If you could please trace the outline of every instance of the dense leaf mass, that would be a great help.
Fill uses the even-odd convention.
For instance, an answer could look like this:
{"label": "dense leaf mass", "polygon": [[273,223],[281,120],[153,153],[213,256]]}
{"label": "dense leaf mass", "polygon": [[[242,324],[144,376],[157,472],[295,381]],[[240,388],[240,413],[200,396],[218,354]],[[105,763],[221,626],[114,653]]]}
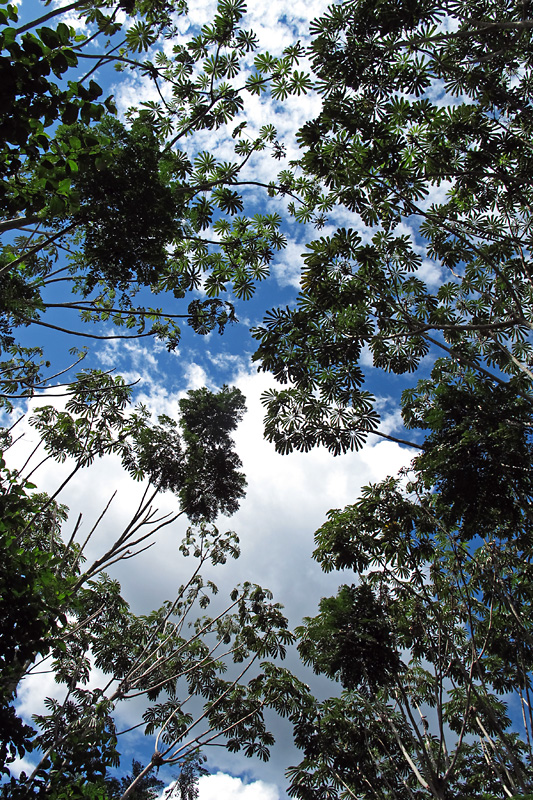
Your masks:
{"label": "dense leaf mass", "polygon": [[[88,294],[99,278],[114,283],[119,288],[126,289],[130,280],[134,280],[141,285],[154,284],[167,265],[169,244],[176,234],[176,218],[180,218],[180,203],[175,191],[163,181],[161,174],[161,155],[156,137],[149,127],[136,123],[129,132],[117,121],[110,118],[96,130],[111,140],[107,150],[100,154],[101,162],[89,163],[76,173],[72,182],[74,189],[78,194],[80,208],[76,215],[84,232],[84,256],[91,268],[85,290]],[[69,138],[77,133],[76,127],[68,130]]]}
{"label": "dense leaf mass", "polygon": [[[512,382],[507,385],[481,384],[475,387],[461,387],[439,384],[422,393],[424,398],[423,425],[428,431],[423,452],[413,463],[423,475],[427,488],[435,487],[444,507],[448,508],[447,523],[462,525],[463,535],[491,537],[495,532],[513,539],[525,550],[531,548],[529,507],[533,496],[533,441],[530,428],[532,411],[530,400],[517,394]],[[486,510],[494,507],[494,515],[485,528]]]}
{"label": "dense leaf mass", "polygon": [[322,225],[337,205],[353,213],[353,228],[338,229],[307,244],[302,275],[302,288],[296,308],[271,313],[254,333],[260,344],[255,359],[289,387],[265,397],[268,436],[282,452],[324,444],[335,452],[359,447],[378,426],[371,394],[362,389],[368,364],[399,375],[417,371],[427,356],[441,355],[450,364],[449,380],[482,368],[497,376],[501,372],[531,381],[532,273],[530,224],[532,153],[529,143],[533,121],[531,69],[531,21],[521,4],[468,2],[446,3],[339,3],[314,23],[310,53],[323,101],[321,113],[298,132],[303,156],[282,176],[288,188],[300,189],[307,202],[291,209],[296,216]]}
{"label": "dense leaf mass", "polygon": [[304,663],[310,663],[316,672],[320,672],[340,681],[343,687],[349,689],[358,688],[371,694],[381,685],[387,684],[400,668],[400,659],[395,647],[394,636],[389,627],[385,613],[368,585],[342,586],[336,598],[323,598],[320,603],[320,613],[317,617],[304,620],[305,626],[297,631],[301,636],[299,651]]}

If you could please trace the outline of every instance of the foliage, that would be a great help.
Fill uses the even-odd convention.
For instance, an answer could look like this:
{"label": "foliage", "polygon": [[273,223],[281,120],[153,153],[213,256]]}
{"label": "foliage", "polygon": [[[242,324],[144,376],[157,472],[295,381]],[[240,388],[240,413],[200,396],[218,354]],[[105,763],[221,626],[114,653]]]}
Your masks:
{"label": "foliage", "polygon": [[[531,690],[532,662],[531,463],[533,455],[530,407],[508,387],[477,385],[469,389],[439,384],[425,408],[422,422],[429,432],[422,454],[415,458],[408,485],[392,478],[364,490],[362,499],[341,511],[330,511],[328,521],[317,531],[315,556],[325,569],[354,569],[360,582],[357,589],[342,587],[337,598],[322,600],[318,617],[307,619],[299,632],[301,656],[317,670],[340,680],[345,691],[341,698],[312,706],[296,722],[296,739],[305,752],[305,761],[291,771],[293,796],[313,797],[326,782],[334,796],[360,792],[365,798],[379,784],[379,797],[508,797],[531,792]],[[342,754],[348,736],[351,743],[349,758]]]}
{"label": "foliage", "polygon": [[[1,648],[2,652],[2,729],[7,734],[2,749],[2,768],[9,778],[9,763],[30,751],[38,755],[33,775],[7,779],[2,788],[3,797],[137,797],[154,785],[149,773],[163,764],[187,765],[202,747],[224,736],[227,748],[266,759],[273,740],[264,720],[265,707],[288,713],[300,691],[284,671],[261,659],[282,657],[293,639],[281,610],[267,590],[246,582],[232,591],[226,606],[219,604],[211,617],[206,612],[218,587],[199,572],[205,564],[217,565],[239,556],[238,540],[234,532],[223,533],[200,516],[215,517],[219,510],[236,510],[245,484],[230,436],[244,410],[242,394],[226,387],[217,395],[198,389],[181,401],[182,416],[177,424],[163,418],[154,429],[142,407],[129,416],[125,411],[130,390],[120,380],[95,374],[76,380],[64,412],[50,406],[38,409],[33,420],[49,457],[62,461],[69,455],[75,464],[66,480],[104,454],[115,454],[144,486],[131,518],[104,554],[86,560],[96,524],[83,541],[79,539],[80,518],[68,540],[65,535],[66,509],[40,493],[18,473],[2,468],[3,535]],[[180,548],[181,555],[198,561],[187,582],[179,588],[175,598],[147,615],[135,615],[121,595],[120,585],[102,570],[145,550],[156,532],[183,513],[200,524],[188,530]],[[153,757],[147,765],[114,784],[107,771],[119,764],[118,736],[113,715],[118,705],[140,696],[148,700],[140,721],[148,735],[157,734]],[[36,731],[23,723],[13,710],[18,687],[46,664],[62,687],[60,697],[46,699],[46,713],[35,716]],[[179,500],[184,486],[188,504],[175,514],[158,515],[152,505],[159,490],[171,490]],[[203,708],[195,716],[186,704],[191,695],[203,699]],[[96,668],[102,679],[95,689],[87,685]],[[204,449],[213,451],[201,459],[197,454]],[[244,677],[257,661],[251,680]],[[226,678],[224,674],[232,663],[237,665]],[[213,472],[213,459],[221,473]],[[162,434],[168,426],[171,438]]]}
{"label": "foliage", "polygon": [[[92,371],[79,374],[64,412],[48,406],[34,419],[50,458],[74,457],[73,475],[102,454],[115,453],[132,475],[149,483],[135,516],[108,551],[85,568],[74,538],[45,552],[32,544],[46,515],[56,515],[46,530],[53,540],[63,514],[53,497],[39,499],[19,476],[6,472],[5,564],[16,578],[5,631],[7,683],[2,684],[6,759],[37,746],[44,755],[34,775],[5,787],[6,796],[61,795],[65,777],[81,796],[99,796],[118,755],[113,713],[117,704],[144,693],[151,703],[143,718],[148,734],[158,731],[153,758],[121,792],[132,797],[155,767],[168,762],[185,770],[200,747],[224,734],[228,749],[266,758],[272,739],[262,713],[268,707],[291,716],[304,760],[289,771],[292,795],[306,800],[342,797],[477,799],[530,796],[533,789],[531,513],[532,307],[531,220],[531,21],[527,5],[463,0],[439,3],[346,1],[333,6],[313,26],[310,53],[323,110],[298,133],[302,154],[266,191],[286,195],[294,218],[323,228],[338,205],[354,225],[318,235],[307,247],[297,306],[271,311],[256,332],[258,364],[286,385],[265,395],[267,436],[282,453],[323,445],[335,454],[362,447],[371,432],[407,444],[379,430],[379,413],[365,382],[371,368],[423,378],[403,394],[403,424],[414,430],[420,452],[407,474],[366,488],[359,502],[331,514],[317,534],[316,557],[325,569],[350,569],[356,574],[299,629],[301,657],[317,671],[341,682],[342,694],[319,703],[284,670],[267,663],[246,683],[240,679],[260,658],[281,656],[292,639],[280,609],[262,588],[247,584],[235,590],[223,612],[188,623],[196,604],[206,610],[215,588],[195,571],[174,600],[144,617],[134,615],[102,569],[145,548],[150,532],[162,524],[149,505],[158,490],[171,490],[198,528],[187,534],[181,553],[216,564],[237,553],[236,538],[206,525],[220,512],[234,511],[246,485],[229,437],[244,407],[238,393],[199,391],[180,403],[180,423],[162,417],[154,425],[143,408],[124,416],[130,390],[121,381]],[[86,324],[110,323],[126,333],[88,333],[96,338],[157,336],[172,350],[179,343],[181,318],[200,334],[223,329],[236,315],[224,292],[247,300],[283,242],[277,214],[244,215],[244,169],[254,154],[269,147],[276,159],[284,153],[270,124],[251,139],[243,122],[233,130],[235,159],[228,163],[185,144],[197,131],[223,131],[243,110],[243,94],[270,91],[277,101],[308,90],[309,78],[296,69],[302,49],[289,46],[280,60],[261,53],[238,90],[233,82],[256,45],[254,34],[240,27],[245,5],[239,0],[222,0],[216,18],[186,45],[176,39],[169,8],[155,5],[76,6],[90,28],[83,38],[62,22],[54,28],[36,27],[62,13],[60,9],[15,30],[17,10],[7,6],[1,67],[11,99],[0,120],[5,136],[1,231],[8,234],[0,266],[1,399],[33,395],[51,380],[41,347],[24,347],[13,335],[19,326],[73,328],[49,313],[77,313]],[[33,656],[49,657],[68,690],[65,702],[51,701],[35,732],[15,720],[10,701]],[[67,80],[85,58],[95,67],[131,70],[153,84],[160,98],[130,112],[127,128],[113,117],[113,103],[89,77]],[[92,658],[112,683],[99,693],[86,688]],[[157,292],[185,302],[178,314],[151,306]],[[195,720],[185,705],[188,695],[204,697],[204,713]],[[29,631],[23,648],[13,634],[13,608]],[[68,288],[68,299],[57,303],[51,290],[56,283]],[[118,7],[135,17],[122,34]],[[92,41],[107,39],[102,50],[91,52]],[[179,786],[182,796],[194,796],[194,786]],[[188,299],[202,285],[207,299]]]}
{"label": "foliage", "polygon": [[[165,159],[160,152],[157,140],[152,130],[138,121],[134,122],[129,132],[117,119],[108,117],[98,126],[93,126],[92,132],[101,141],[104,136],[110,142],[105,149],[100,146],[96,163],[85,162],[72,177],[71,184],[79,208],[73,216],[84,229],[84,261],[89,268],[83,292],[85,297],[100,279],[125,290],[131,280],[143,285],[154,283],[165,266],[167,258],[165,249],[177,227],[175,221],[181,210],[177,193],[164,181],[160,171],[172,169],[169,156]],[[59,134],[62,143],[87,134],[80,126],[69,126]]]}
{"label": "foliage", "polygon": [[178,404],[180,412],[179,423],[162,414],[155,425],[151,423],[148,409],[141,405],[129,416],[123,415],[133,393],[120,377],[115,378],[97,369],[79,374],[69,389],[69,398],[63,412],[54,406],[41,406],[36,410],[32,420],[50,457],[62,462],[68,455],[76,459],[72,474],[92,463],[95,457],[110,454],[120,455],[123,467],[137,480],[148,479],[155,492],[171,491],[180,499],[183,510],[192,521],[213,521],[219,513],[232,514],[237,510],[246,485],[245,475],[237,470],[243,465],[235,452],[231,433],[242,418],[245,408],[244,398],[240,390],[223,386],[219,393],[213,393],[204,388],[190,391]]}
{"label": "foliage", "polygon": [[531,22],[521,6],[467,0],[451,3],[339,3],[314,23],[310,53],[323,101],[322,112],[299,131],[303,157],[282,175],[286,186],[301,192],[307,203],[292,211],[322,226],[337,205],[352,213],[353,227],[342,228],[308,243],[297,307],[272,311],[255,334],[260,343],[255,359],[289,387],[265,396],[267,436],[282,453],[322,444],[335,453],[359,448],[380,423],[373,395],[363,388],[369,359],[376,368],[398,374],[414,373],[427,357],[443,356],[450,381],[468,373],[501,381],[501,372],[531,381],[531,164]]}
{"label": "foliage", "polygon": [[323,227],[339,205],[347,226],[318,236],[306,246],[299,299],[294,307],[273,309],[254,333],[260,345],[254,359],[286,386],[265,394],[267,436],[281,453],[323,445],[335,454],[362,447],[371,432],[408,445],[380,430],[375,398],[364,383],[374,369],[414,378],[401,401],[404,425],[414,430],[419,455],[405,475],[366,488],[359,502],[332,513],[317,533],[316,557],[325,569],[353,569],[356,580],[321,602],[318,616],[306,619],[299,632],[301,656],[316,670],[342,682],[343,694],[320,703],[309,697],[293,718],[296,741],[305,754],[301,764],[289,770],[292,796],[303,798],[483,798],[528,797],[532,792],[531,531],[532,319],[531,206],[531,14],[526,6],[473,0],[437,3],[373,3],[357,0],[337,4],[313,24],[310,54],[322,100],[321,113],[298,132],[303,155],[278,178],[289,191],[302,194],[304,204],[290,206],[295,218]]}
{"label": "foliage", "polygon": [[44,512],[23,542],[19,538],[20,530],[44,503],[38,494],[30,498],[28,493],[35,487],[27,482],[18,482],[16,476],[7,469],[2,458],[0,465],[2,472],[1,510],[0,609],[1,628],[0,633],[0,689],[1,693],[0,726],[2,731],[0,757],[3,773],[6,762],[25,755],[26,750],[31,750],[31,738],[35,732],[18,717],[9,702],[19,679],[21,667],[38,651],[47,651],[46,639],[57,632],[64,618],[57,612],[69,583],[64,575],[57,574],[58,560],[55,552],[60,546],[58,539],[59,525],[65,520],[65,510],[59,506]]}
{"label": "foliage", "polygon": [[[184,473],[184,484],[180,493],[181,501],[191,518],[213,520],[219,512],[231,514],[238,509],[238,498],[244,496],[245,477],[236,470],[243,464],[231,448],[232,441],[229,434],[242,418],[245,406],[243,397],[239,390],[224,387],[212,402],[212,394],[205,388],[191,392],[189,398],[179,401],[186,448],[187,468]],[[198,475],[202,475],[202,484],[198,486]]]}
{"label": "foliage", "polygon": [[353,689],[364,683],[371,689],[388,682],[388,675],[397,673],[400,667],[397,649],[389,626],[382,619],[382,610],[367,583],[360,586],[342,586],[336,598],[323,598],[319,604],[320,612],[316,618],[306,618],[304,627],[296,631],[303,636],[299,648],[304,663],[311,663],[316,672],[323,673],[334,679],[339,678],[344,687]]}
{"label": "foliage", "polygon": [[[278,214],[244,214],[243,186],[262,184],[239,175],[255,153],[270,148],[277,158],[284,153],[272,125],[265,125],[255,137],[248,134],[244,123],[227,128],[244,107],[243,94],[261,94],[270,88],[275,98],[308,91],[310,80],[295,68],[302,48],[290,46],[281,58],[257,54],[252,71],[236,89],[233,82],[257,46],[255,35],[240,26],[246,8],[242,0],[221,0],[215,19],[186,44],[180,41],[173,8],[164,3],[88,4],[78,2],[16,27],[19,12],[10,4],[1,16],[3,53],[0,68],[10,95],[2,110],[4,188],[0,200],[0,227],[4,240],[0,262],[0,297],[1,401],[9,410],[11,397],[32,396],[55,377],[39,346],[23,346],[14,335],[18,327],[38,326],[95,339],[157,337],[172,351],[179,344],[181,319],[202,335],[236,320],[233,303],[219,298],[230,287],[236,299],[250,299],[257,283],[266,277],[273,254],[285,245]],[[101,102],[102,89],[90,77],[98,70],[114,68],[131,72],[161,99],[147,100],[128,112],[130,128],[115,120],[112,98]],[[235,160],[226,162],[185,142],[187,138],[207,129],[233,136]],[[152,295],[161,293],[167,301],[184,300],[183,308],[167,310],[153,305]],[[80,13],[81,35],[59,18],[70,9]],[[193,293],[203,285],[208,298],[195,299]],[[78,332],[73,315],[90,324]],[[89,61],[90,69],[79,79],[79,67]],[[132,18],[127,25],[120,21],[123,8]],[[278,190],[274,184],[263,187],[271,194]],[[53,19],[55,27],[38,27]]]}

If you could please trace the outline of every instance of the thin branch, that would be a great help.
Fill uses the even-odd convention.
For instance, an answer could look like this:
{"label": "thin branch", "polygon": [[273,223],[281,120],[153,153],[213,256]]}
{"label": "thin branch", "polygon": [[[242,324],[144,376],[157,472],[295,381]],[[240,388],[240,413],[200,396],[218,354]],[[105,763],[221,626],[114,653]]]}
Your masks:
{"label": "thin branch", "polygon": [[76,561],[75,568],[79,564],[80,560],[87,545],[93,534],[108,510],[118,491],[115,490],[106,504],[92,528],[89,532],[82,545],[80,548]]}
{"label": "thin branch", "polygon": [[405,445],[416,449],[423,450],[424,446],[416,443],[389,435],[382,432],[378,430],[372,430],[367,433],[372,434],[378,436],[396,443]]}
{"label": "thin branch", "polygon": [[[206,632],[210,632],[218,620],[229,614],[242,598],[240,597],[201,629],[196,631],[195,634],[168,655],[160,657],[148,665],[147,669],[141,674],[133,678],[132,674],[146,664],[155,653],[172,639],[177,634],[177,626],[162,642],[158,642],[153,650],[149,652],[141,665],[129,673],[125,679],[126,683],[138,683],[148,677],[150,673],[159,668],[185,650],[195,641],[199,640]],[[171,680],[184,676],[210,660],[214,662],[213,655],[222,644],[219,640],[202,659],[183,671],[163,680],[159,684],[153,685],[146,689],[133,693],[128,692],[128,699],[138,696],[162,687]],[[217,657],[221,658],[234,652],[235,647]],[[157,631],[164,629],[164,625],[159,624]]]}
{"label": "thin branch", "polygon": [[119,736],[137,729],[145,724],[144,720],[141,722],[115,734],[117,736]]}
{"label": "thin branch", "polygon": [[68,329],[45,322],[39,319],[28,318],[21,315],[18,318],[29,325],[33,324],[66,333],[70,335],[99,340],[130,339],[136,339],[148,337],[154,335],[154,331],[151,331],[144,333],[125,335],[116,335],[111,334],[107,335],[103,335],[91,334]]}
{"label": "thin branch", "polygon": [[31,527],[37,518],[53,503],[55,499],[81,468],[83,466],[82,462],[78,462],[74,468],[63,481],[53,495],[51,495],[41,508],[33,514],[29,521],[18,537],[18,541],[22,543],[22,538]]}
{"label": "thin branch", "polygon": [[384,716],[390,727],[398,745],[404,757],[420,785],[425,789],[430,789],[429,783],[424,779],[419,770],[406,749],[394,723],[387,713],[383,713],[382,718]]}
{"label": "thin branch", "polygon": [[105,306],[99,307],[94,305],[96,301],[81,301],[77,303],[50,303],[46,302],[44,305],[45,308],[66,308],[74,310],[89,311],[99,314],[104,313],[117,313],[126,316],[153,316],[176,319],[188,319],[190,314],[171,314],[156,310],[134,309],[123,309]]}
{"label": "thin branch", "polygon": [[47,21],[52,18],[83,6],[87,6],[86,0],[77,0],[68,5],[60,7],[14,30],[18,36],[19,35]]}
{"label": "thin branch", "polygon": [[0,275],[5,272],[7,272],[22,263],[27,259],[58,239],[62,236],[67,234],[77,227],[77,223],[72,223],[60,231],[52,235],[44,241],[36,245],[19,257],[6,263],[3,267],[0,267]]}
{"label": "thin branch", "polygon": [[81,525],[82,519],[82,513],[80,512],[79,514],[71,535],[65,547],[64,553],[60,563],[55,571],[58,575],[65,562],[68,553],[69,553],[77,533]]}
{"label": "thin branch", "polygon": [[[154,546],[155,542],[151,542],[151,543],[140,549],[136,551],[131,551],[129,548],[111,560],[107,562],[103,568],[108,569],[112,565],[120,561],[128,560],[137,556],[141,553],[149,549]],[[143,540],[147,538],[156,532],[154,531],[147,534],[141,538],[138,542]],[[134,547],[136,543],[132,543],[131,545],[127,544],[127,548]]]}

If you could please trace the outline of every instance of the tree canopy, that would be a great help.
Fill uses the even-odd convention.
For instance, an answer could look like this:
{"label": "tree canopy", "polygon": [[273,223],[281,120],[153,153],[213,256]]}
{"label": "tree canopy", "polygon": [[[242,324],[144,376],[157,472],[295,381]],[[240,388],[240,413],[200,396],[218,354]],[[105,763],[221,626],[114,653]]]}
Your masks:
{"label": "tree canopy", "polygon": [[[246,8],[242,0],[222,0],[213,21],[185,45],[178,38],[175,18],[185,9],[160,3],[97,4],[79,2],[20,25],[16,7],[8,4],[2,16],[3,69],[10,94],[2,113],[4,182],[0,204],[0,231],[4,236],[0,267],[1,401],[9,408],[11,397],[34,396],[55,377],[40,347],[25,347],[15,337],[18,327],[38,326],[92,339],[158,337],[172,350],[179,344],[181,319],[202,335],[235,320],[233,304],[219,297],[230,285],[235,298],[248,299],[265,276],[274,253],[285,245],[277,213],[243,214],[242,187],[260,182],[240,179],[241,170],[256,153],[270,147],[275,158],[283,153],[273,125],[264,125],[257,136],[248,135],[245,123],[229,127],[243,108],[243,94],[259,95],[268,90],[280,98],[308,91],[310,79],[295,68],[302,50],[297,44],[288,48],[281,59],[258,53],[252,72],[243,76],[242,86],[233,87],[245,57],[257,48],[256,35],[240,26]],[[146,100],[128,114],[128,128],[115,117],[113,99],[100,100],[103,93],[92,77],[95,71],[110,68],[133,71],[154,86],[161,101]],[[234,161],[223,160],[186,143],[198,131],[228,129],[234,136]],[[81,34],[61,20],[62,14],[76,10],[86,32]],[[153,297],[162,293],[167,308],[153,305]],[[193,294],[201,285],[207,290],[203,300]],[[276,192],[276,185],[264,185],[265,191]],[[133,19],[126,27],[123,10]],[[85,64],[89,69],[80,79],[79,71]],[[175,301],[184,301],[176,312]]]}
{"label": "tree canopy", "polygon": [[[253,136],[233,120],[243,109],[243,95],[303,93],[311,83],[296,67],[302,48],[293,45],[279,58],[258,54],[240,86],[234,84],[245,58],[257,48],[256,35],[240,26],[246,8],[241,0],[222,0],[212,21],[186,43],[177,29],[186,4],[162,2],[75,2],[28,20],[15,5],[4,3],[0,12],[0,70],[6,99],[0,111],[2,189],[0,195],[0,406],[9,413],[18,400],[59,393],[67,396],[63,404],[39,404],[30,419],[45,458],[14,468],[8,461],[16,441],[12,426],[1,431],[2,605],[0,705],[2,796],[11,798],[148,797],[159,783],[152,773],[164,764],[177,768],[181,797],[194,797],[202,747],[221,739],[229,749],[266,759],[273,739],[265,720],[265,708],[286,712],[299,691],[283,669],[264,659],[282,658],[293,639],[280,607],[265,588],[244,580],[209,617],[207,609],[218,587],[200,573],[204,564],[219,565],[239,555],[238,537],[213,525],[219,515],[235,513],[247,485],[231,436],[245,410],[244,396],[235,388],[193,390],[178,402],[178,420],[132,404],[132,388],[121,377],[93,368],[79,371],[58,388],[58,379],[79,364],[86,352],[76,348],[71,368],[45,354],[39,330],[57,330],[68,346],[69,335],[98,341],[152,336],[174,351],[180,340],[180,319],[202,336],[235,320],[232,297],[247,300],[267,273],[274,252],[285,245],[278,214],[244,213],[242,189],[252,182],[240,173],[255,154],[269,147],[277,158],[283,151],[270,124]],[[81,514],[73,524],[57,497],[77,473],[111,454],[140,485],[130,518],[96,558],[90,544],[96,527],[105,523],[110,501],[87,536],[81,536]],[[192,523],[176,555],[196,561],[189,578],[161,608],[135,615],[122,595],[120,585],[105,571],[146,551],[157,532],[184,514]],[[146,767],[134,761],[131,775],[112,777],[121,757],[115,713],[118,705],[139,697],[146,699],[138,724],[156,743]],[[161,101],[146,100],[119,121],[112,97],[106,97],[94,78],[110,69],[130,71],[153,86]],[[23,680],[43,667],[53,672],[60,688],[31,726],[17,716],[17,693]],[[234,144],[234,160],[223,160],[190,142],[195,133],[229,128]],[[54,493],[46,496],[31,480],[37,469],[52,459],[71,468]],[[153,504],[161,491],[173,493],[178,510],[160,515]],[[10,764],[31,752],[32,774],[10,775]],[[98,689],[88,688],[95,670],[104,677]],[[198,699],[197,712],[185,705],[191,697]],[[167,310],[154,304],[159,293]]]}
{"label": "tree canopy", "polygon": [[284,179],[306,192],[307,204],[294,212],[321,225],[337,205],[353,213],[354,225],[310,241],[304,259],[301,291],[296,308],[273,310],[255,334],[260,344],[255,359],[289,387],[267,398],[267,435],[282,452],[323,444],[335,453],[360,447],[379,423],[372,394],[366,390],[362,355],[367,352],[373,366],[395,374],[415,373],[426,356],[436,359],[436,381],[448,370],[447,380],[502,380],[501,373],[524,379],[525,393],[530,383],[531,333],[530,128],[530,24],[521,6],[469,2],[388,6],[351,2],[338,4],[314,24],[310,52],[323,101],[322,112],[298,132],[304,155]]}
{"label": "tree canopy", "polygon": [[[26,347],[16,337],[22,327],[77,331],[89,338],[156,337],[175,350],[183,318],[199,335],[223,329],[235,318],[232,298],[249,299],[285,240],[278,213],[247,213],[244,185],[287,197],[288,213],[317,229],[303,256],[301,288],[294,306],[274,308],[255,329],[257,365],[286,385],[265,393],[266,435],[282,453],[322,446],[336,454],[363,447],[372,433],[415,448],[411,468],[367,488],[348,508],[333,510],[316,534],[315,557],[325,570],[349,570],[350,576],[297,630],[302,661],[341,685],[341,691],[322,702],[286,670],[265,661],[250,680],[246,671],[265,657],[282,657],[293,639],[281,609],[263,588],[246,582],[234,591],[221,614],[195,616],[217,588],[199,576],[202,563],[221,563],[238,552],[236,537],[213,525],[219,512],[234,512],[246,485],[231,437],[245,406],[237,390],[196,391],[180,401],[180,419],[152,418],[147,408],[128,409],[131,390],[122,379],[96,370],[81,372],[66,388],[66,407],[44,406],[32,418],[48,458],[72,459],[72,474],[113,453],[132,476],[145,481],[136,512],[106,553],[86,564],[77,528],[65,539],[66,511],[53,496],[39,494],[27,474],[2,464],[2,722],[5,762],[35,747],[42,757],[33,774],[3,785],[6,797],[136,796],[160,764],[178,765],[181,796],[192,797],[199,749],[222,736],[230,750],[266,758],[272,739],[263,715],[267,707],[290,716],[303,760],[289,769],[290,795],[305,800],[344,798],[499,800],[533,795],[531,508],[533,267],[531,256],[532,19],[528,5],[476,0],[339,2],[313,23],[309,51],[314,80],[296,68],[305,50],[295,43],[279,58],[260,53],[239,88],[234,81],[257,39],[240,25],[246,10],[241,0],[221,0],[215,19],[186,44],[177,41],[175,12],[164,3],[75,3],[20,24],[14,5],[2,12],[2,69],[9,101],[3,109],[0,292],[1,401],[8,410],[15,399],[35,397],[59,377],[40,346]],[[151,535],[176,517],[159,519],[150,506],[158,491],[171,491],[193,524],[180,550],[200,563],[175,598],[148,615],[135,616],[104,569],[145,549]],[[270,148],[275,160],[284,152],[270,123],[250,138],[242,121],[233,128],[234,160],[187,146],[193,134],[234,126],[246,94],[301,95],[313,85],[321,99],[321,111],[298,132],[301,155],[266,186],[242,175],[255,153]],[[157,740],[150,764],[134,767],[127,786],[109,783],[118,752],[114,713],[117,704],[143,694],[149,701],[142,723]],[[51,700],[36,732],[17,717],[13,702],[18,684],[37,658],[50,659],[67,692],[64,701]],[[115,66],[151,81],[161,99],[145,101],[120,121],[94,79],[95,70]],[[413,441],[380,431],[379,407],[368,380],[374,370],[405,377],[400,413]],[[92,657],[110,681],[105,690],[87,689]],[[60,19],[67,9],[78,13],[88,27],[82,36]],[[203,710],[197,719],[185,705],[188,696],[203,697]]]}
{"label": "tree canopy", "polygon": [[292,797],[306,798],[524,797],[532,792],[530,544],[532,386],[531,357],[531,29],[530,10],[521,5],[478,2],[374,4],[357,0],[332,6],[313,26],[310,54],[323,102],[321,113],[298,132],[303,154],[283,178],[307,198],[293,213],[322,227],[339,206],[354,223],[311,240],[303,257],[302,288],[295,307],[274,309],[254,332],[260,346],[254,358],[287,386],[265,394],[266,435],[282,453],[323,445],[335,454],[362,447],[371,433],[380,433],[375,397],[364,385],[373,369],[414,377],[402,398],[402,419],[419,453],[405,474],[365,488],[361,499],[342,510],[333,510],[316,535],[316,557],[325,570],[350,570],[354,583],[342,585],[336,597],[321,599],[318,616],[307,618],[298,631],[301,657],[317,671],[341,682],[343,693],[320,703],[311,698],[294,719],[296,741],[305,756],[290,772]]}

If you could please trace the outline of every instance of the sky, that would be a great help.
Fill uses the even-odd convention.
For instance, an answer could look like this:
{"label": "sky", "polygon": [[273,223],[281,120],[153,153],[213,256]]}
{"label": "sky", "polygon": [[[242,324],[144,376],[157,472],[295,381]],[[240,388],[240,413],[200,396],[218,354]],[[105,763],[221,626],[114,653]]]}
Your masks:
{"label": "sky", "polygon": [[[335,593],[339,584],[352,581],[352,574],[323,574],[312,558],[314,532],[325,520],[328,510],[356,502],[362,486],[395,473],[411,461],[413,451],[373,436],[361,451],[335,458],[323,450],[281,456],[263,439],[261,393],[273,385],[272,377],[259,372],[250,360],[255,346],[248,329],[261,321],[264,311],[275,304],[291,304],[296,295],[305,243],[316,234],[287,217],[282,200],[265,198],[258,193],[247,198],[262,208],[283,212],[288,247],[275,258],[271,276],[252,303],[237,303],[238,324],[221,337],[214,333],[202,338],[186,332],[177,351],[169,354],[154,340],[106,343],[91,347],[90,363],[119,372],[128,380],[137,381],[136,401],[145,403],[154,414],[176,415],[179,400],[187,390],[206,386],[214,391],[224,383],[237,386],[246,396],[247,412],[234,437],[248,483],[247,494],[235,516],[219,523],[238,532],[243,550],[239,560],[217,568],[212,576],[223,592],[246,579],[266,586],[285,607],[291,626],[297,626],[305,615],[315,615],[320,598]],[[285,770],[301,758],[292,744],[290,726],[274,717],[271,721],[277,743],[267,764],[219,749],[207,754],[210,774],[199,779],[199,800],[284,800],[286,796]],[[141,488],[122,471],[117,459],[107,458],[74,479],[60,499],[72,509],[72,522],[81,512],[84,531],[88,531],[115,489],[116,497],[90,545],[89,555],[101,553],[110,535],[126,521]],[[172,596],[190,568],[177,551],[186,523],[179,523],[162,531],[153,547],[137,558],[115,567],[112,574],[120,580],[124,595],[136,613],[144,613]],[[308,42],[308,24],[328,7],[324,0],[271,0],[267,3],[250,2],[244,26],[256,31],[260,47],[277,55],[296,39]],[[319,111],[319,98],[313,95],[288,99],[282,106],[267,98],[249,98],[244,113],[251,131],[273,121],[290,158],[298,155],[294,135],[300,125]],[[399,377],[381,375],[368,364],[370,389],[378,395],[384,433],[399,434],[398,396],[406,381]],[[44,696],[55,691],[51,675],[41,674],[26,682],[19,695],[20,711],[28,718],[41,709]],[[141,97],[148,99],[152,87],[127,74],[109,79],[121,115]],[[214,15],[215,3],[210,0],[195,0],[179,25],[185,40]],[[213,151],[218,158],[230,158],[231,136],[207,131],[196,137],[191,147]],[[251,162],[247,173],[260,181],[272,180],[280,166],[265,153]],[[338,688],[304,670],[291,650],[286,664],[309,681],[317,694],[325,696]],[[56,488],[66,467],[46,464],[34,475],[40,488],[51,493]],[[20,464],[37,441],[37,433],[28,427],[27,416],[18,429],[26,434],[10,457]],[[152,752],[138,733],[125,740],[125,764]],[[358,226],[363,237],[369,236],[355,216],[339,210],[320,236],[340,225]],[[138,719],[139,705],[118,711],[117,725],[126,727]],[[66,358],[61,337],[48,336],[46,345],[58,360]],[[429,283],[439,281],[438,268],[429,262],[422,268]],[[158,505],[163,512],[171,507],[172,499],[162,496]],[[172,771],[161,771],[163,779],[171,785]]]}

